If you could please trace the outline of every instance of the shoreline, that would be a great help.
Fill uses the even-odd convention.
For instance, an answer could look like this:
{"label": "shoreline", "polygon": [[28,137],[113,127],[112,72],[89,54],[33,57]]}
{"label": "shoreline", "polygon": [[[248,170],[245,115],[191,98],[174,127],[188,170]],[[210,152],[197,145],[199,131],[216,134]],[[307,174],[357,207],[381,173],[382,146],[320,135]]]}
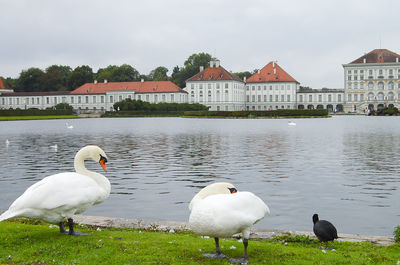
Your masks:
{"label": "shoreline", "polygon": [[[165,232],[182,231],[191,231],[187,222],[166,221],[162,221],[138,219],[131,219],[111,217],[97,216],[77,215],[73,217],[75,223],[83,225],[94,226],[108,228],[122,228],[143,229],[153,231]],[[337,241],[344,242],[351,242],[355,243],[360,242],[370,242],[379,245],[386,246],[395,244],[393,237],[385,236],[374,236],[355,234],[343,234],[339,233]],[[311,238],[316,238],[313,232],[303,231],[268,229],[256,228],[252,227],[250,238],[257,239],[269,239],[278,236],[288,235],[287,234],[308,236]],[[240,235],[235,235],[232,237],[240,237]]]}

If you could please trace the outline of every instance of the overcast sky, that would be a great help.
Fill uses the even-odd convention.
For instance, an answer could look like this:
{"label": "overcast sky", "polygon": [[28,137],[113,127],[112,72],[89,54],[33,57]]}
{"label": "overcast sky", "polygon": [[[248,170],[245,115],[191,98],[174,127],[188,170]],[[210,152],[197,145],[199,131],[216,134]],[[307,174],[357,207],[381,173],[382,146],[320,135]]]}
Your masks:
{"label": "overcast sky", "polygon": [[89,0],[0,0],[0,76],[17,78],[21,71],[33,67],[44,69],[52,64],[72,66],[89,65],[94,72],[109,65],[130,64],[142,74],[147,74],[158,66],[167,66],[170,75],[174,66],[181,66],[191,54],[205,52],[217,57],[225,69],[235,72],[250,71],[261,68],[271,61],[275,61],[304,86],[315,88],[343,88],[343,64],[348,63],[376,48],[385,48],[400,54],[400,0],[383,0],[379,1],[365,0],[233,0]]}

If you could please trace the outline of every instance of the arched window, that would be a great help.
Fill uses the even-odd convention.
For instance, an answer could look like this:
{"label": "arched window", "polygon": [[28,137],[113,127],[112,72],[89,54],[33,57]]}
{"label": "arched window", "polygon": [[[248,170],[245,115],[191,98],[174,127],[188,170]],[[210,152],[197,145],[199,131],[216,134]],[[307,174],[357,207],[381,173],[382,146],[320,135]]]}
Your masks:
{"label": "arched window", "polygon": [[389,101],[393,101],[394,99],[394,94],[391,92],[389,92],[388,95],[388,99]]}
{"label": "arched window", "polygon": [[373,89],[374,87],[374,86],[373,82],[369,82],[368,85],[368,89]]}
{"label": "arched window", "polygon": [[369,93],[368,95],[368,99],[369,101],[373,101],[374,99],[374,94],[373,93]]}
{"label": "arched window", "polygon": [[379,90],[384,89],[384,83],[383,82],[379,82],[378,85],[378,89],[381,89]]}
{"label": "arched window", "polygon": [[384,101],[384,95],[381,91],[380,94],[379,92],[377,96],[378,100],[382,101],[383,99]]}
{"label": "arched window", "polygon": [[394,84],[391,80],[391,82],[389,82],[388,87],[389,90],[393,90],[394,88]]}

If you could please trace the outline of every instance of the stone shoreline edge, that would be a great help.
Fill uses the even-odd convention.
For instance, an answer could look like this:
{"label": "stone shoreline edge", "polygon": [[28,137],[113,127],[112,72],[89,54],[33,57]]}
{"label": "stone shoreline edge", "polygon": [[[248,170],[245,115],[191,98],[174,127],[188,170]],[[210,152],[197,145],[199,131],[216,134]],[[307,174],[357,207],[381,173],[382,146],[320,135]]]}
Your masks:
{"label": "stone shoreline edge", "polygon": [[[77,215],[73,217],[75,223],[84,225],[108,228],[125,228],[140,229],[163,232],[186,231],[190,231],[188,223],[182,222],[149,220],[137,219],[130,219],[110,217],[96,216]],[[387,246],[395,243],[393,237],[383,236],[373,236],[354,234],[344,234],[338,233],[339,239],[336,241],[349,242],[369,242],[380,245]],[[308,236],[311,238],[316,238],[313,232],[288,230],[277,230],[254,228],[253,227],[250,238],[261,239],[269,239],[278,236],[288,235],[287,234]]]}

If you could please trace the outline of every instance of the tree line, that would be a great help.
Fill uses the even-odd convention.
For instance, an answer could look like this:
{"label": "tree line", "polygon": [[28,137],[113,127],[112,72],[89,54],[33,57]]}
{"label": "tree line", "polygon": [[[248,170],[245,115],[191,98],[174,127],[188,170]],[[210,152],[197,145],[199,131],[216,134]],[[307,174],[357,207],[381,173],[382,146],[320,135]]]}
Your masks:
{"label": "tree line", "polygon": [[[198,73],[201,65],[205,68],[209,67],[212,56],[207,53],[193,54],[186,59],[182,67],[176,66],[174,67],[170,76],[166,75],[169,71],[166,67],[162,66],[157,67],[148,74],[141,74],[131,65],[125,64],[118,66],[114,65],[110,65],[105,68],[101,68],[96,72],[88,65],[77,66],[74,70],[70,66],[58,65],[52,65],[43,70],[39,68],[32,67],[21,72],[18,78],[3,78],[7,87],[13,89],[17,92],[35,92],[58,91],[71,91],[86,83],[90,83],[95,81],[102,82],[106,80],[109,82],[120,82],[139,81],[142,79],[146,81],[171,81],[181,88],[185,87],[187,79]],[[251,72],[247,72],[234,73],[242,79],[244,76],[249,77],[258,70]]]}

